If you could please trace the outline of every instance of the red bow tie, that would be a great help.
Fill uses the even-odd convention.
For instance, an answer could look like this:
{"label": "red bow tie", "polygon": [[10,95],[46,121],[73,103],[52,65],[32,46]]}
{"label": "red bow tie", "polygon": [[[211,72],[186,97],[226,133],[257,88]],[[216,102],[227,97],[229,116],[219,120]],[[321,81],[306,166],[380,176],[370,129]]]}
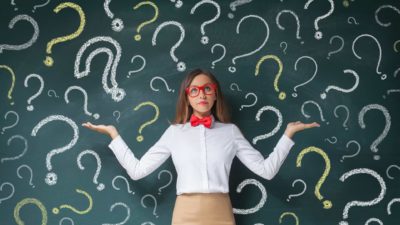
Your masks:
{"label": "red bow tie", "polygon": [[193,113],[190,119],[190,122],[192,126],[195,126],[193,127],[200,125],[198,124],[203,124],[205,127],[210,128],[211,126],[212,120],[211,115],[209,116],[207,116],[201,119],[196,116]]}

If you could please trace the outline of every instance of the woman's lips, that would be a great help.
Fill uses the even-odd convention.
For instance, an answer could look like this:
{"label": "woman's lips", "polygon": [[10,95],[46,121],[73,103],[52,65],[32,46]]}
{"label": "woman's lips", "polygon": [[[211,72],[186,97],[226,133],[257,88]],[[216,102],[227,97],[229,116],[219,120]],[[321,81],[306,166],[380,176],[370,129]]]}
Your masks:
{"label": "woman's lips", "polygon": [[206,101],[202,101],[197,104],[201,105],[205,105],[209,103]]}

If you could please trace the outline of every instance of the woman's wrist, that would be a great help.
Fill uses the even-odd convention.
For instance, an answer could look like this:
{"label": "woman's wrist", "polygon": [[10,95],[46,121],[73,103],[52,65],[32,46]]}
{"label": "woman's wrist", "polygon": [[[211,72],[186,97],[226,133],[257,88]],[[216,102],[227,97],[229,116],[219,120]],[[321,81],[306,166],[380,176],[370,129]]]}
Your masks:
{"label": "woman's wrist", "polygon": [[287,130],[285,130],[284,134],[291,139],[293,138],[294,134],[294,132]]}
{"label": "woman's wrist", "polygon": [[112,130],[109,132],[109,136],[113,139],[115,139],[118,135],[119,137],[119,134],[117,130]]}

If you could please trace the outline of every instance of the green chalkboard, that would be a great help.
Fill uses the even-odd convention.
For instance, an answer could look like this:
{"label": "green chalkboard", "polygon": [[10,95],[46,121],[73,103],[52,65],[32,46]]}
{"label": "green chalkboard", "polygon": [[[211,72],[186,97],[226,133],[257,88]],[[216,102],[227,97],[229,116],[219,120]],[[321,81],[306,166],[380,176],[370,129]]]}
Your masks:
{"label": "green chalkboard", "polygon": [[[263,224],[299,224],[316,225],[381,223],[387,225],[397,224],[400,219],[400,159],[399,48],[400,5],[398,1],[342,1],[248,0],[212,1],[168,0],[160,1],[21,1],[2,1],[0,9],[0,103],[1,127],[0,144],[0,224],[108,224],[170,224],[176,193],[176,172],[170,158],[153,173],[139,181],[131,181],[109,148],[110,138],[83,128],[80,124],[87,121],[115,125],[136,156],[141,157],[160,137],[174,117],[179,83],[187,72],[195,68],[210,70],[217,76],[231,109],[233,122],[239,126],[245,136],[265,157],[269,155],[290,121],[317,122],[322,126],[294,135],[295,145],[275,178],[269,181],[255,175],[235,158],[232,167],[230,179],[230,195],[238,225]],[[326,210],[323,203],[330,200],[333,206]],[[136,140],[139,135],[144,136],[142,141]]]}

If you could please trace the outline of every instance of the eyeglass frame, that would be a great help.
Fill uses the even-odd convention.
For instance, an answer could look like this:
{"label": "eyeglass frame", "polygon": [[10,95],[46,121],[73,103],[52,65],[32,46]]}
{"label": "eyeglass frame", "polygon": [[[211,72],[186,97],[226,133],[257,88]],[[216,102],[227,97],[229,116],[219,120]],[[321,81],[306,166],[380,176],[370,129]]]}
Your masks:
{"label": "eyeglass frame", "polygon": [[[213,95],[211,94],[206,94],[204,89],[206,85],[207,86],[210,85],[214,92],[215,94],[217,89],[217,84],[213,83],[207,83],[201,86],[193,85],[191,85],[186,88],[185,89],[186,94],[191,97],[197,97],[200,93],[202,90],[205,95]],[[199,88],[199,91],[197,95],[195,96],[191,96],[190,93],[190,87],[195,87]]]}

